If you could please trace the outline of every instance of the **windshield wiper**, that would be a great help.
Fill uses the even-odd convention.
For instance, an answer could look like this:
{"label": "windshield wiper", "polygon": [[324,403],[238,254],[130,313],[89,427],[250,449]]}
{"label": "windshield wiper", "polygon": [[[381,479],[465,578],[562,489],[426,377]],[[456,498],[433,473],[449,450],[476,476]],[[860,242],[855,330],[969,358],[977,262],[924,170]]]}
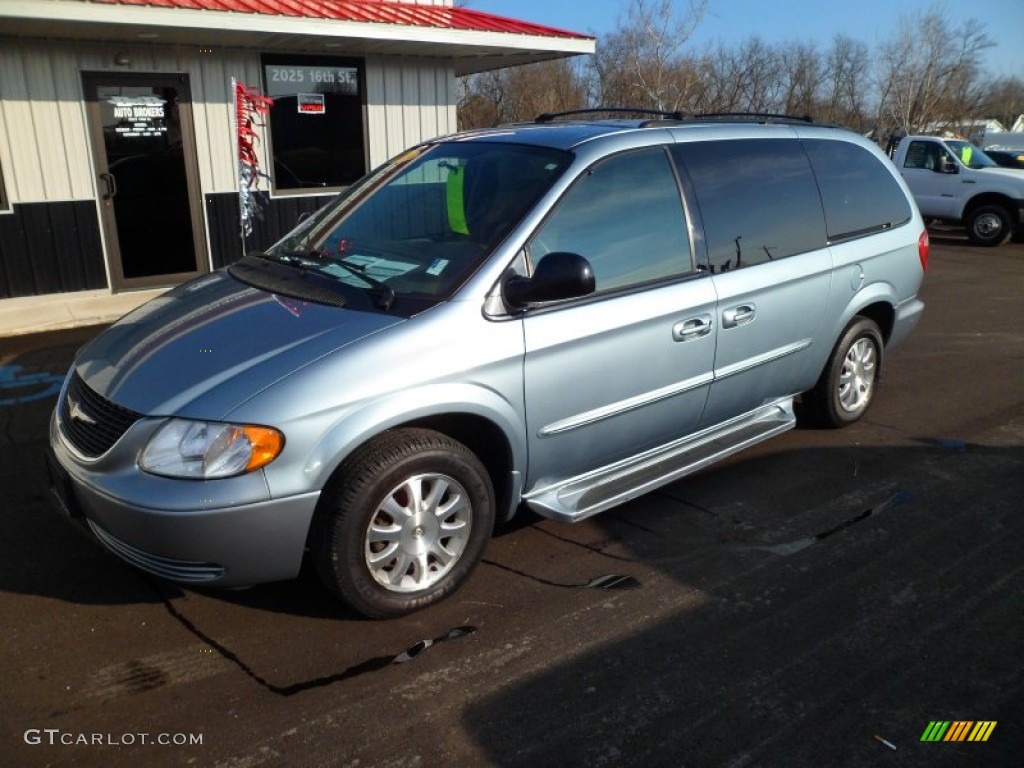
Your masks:
{"label": "windshield wiper", "polygon": [[340,266],[351,274],[368,284],[379,299],[380,305],[385,311],[389,311],[396,297],[394,289],[389,285],[369,275],[364,267],[347,263],[342,260],[324,256],[324,258],[332,264]]}
{"label": "windshield wiper", "polygon": [[266,253],[256,254],[262,258],[279,261],[291,265],[305,268],[321,266],[323,262],[323,256],[319,251],[293,250],[286,250],[282,251],[277,251],[272,254]]}
{"label": "windshield wiper", "polygon": [[367,284],[366,290],[374,296],[380,307],[386,311],[390,310],[394,302],[396,295],[392,287],[368,274],[364,267],[347,263],[342,260],[328,256],[326,252],[313,249],[307,250],[288,250],[274,253],[273,257],[285,263],[303,268],[316,268],[327,264],[339,266],[350,274]]}

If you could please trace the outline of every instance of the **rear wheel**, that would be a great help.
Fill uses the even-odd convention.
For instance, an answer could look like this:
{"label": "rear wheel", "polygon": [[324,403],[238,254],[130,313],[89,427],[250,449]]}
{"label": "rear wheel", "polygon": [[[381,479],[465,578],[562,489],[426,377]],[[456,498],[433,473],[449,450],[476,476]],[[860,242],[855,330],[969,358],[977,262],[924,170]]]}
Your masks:
{"label": "rear wheel", "polygon": [[317,570],[327,585],[357,611],[374,618],[399,616],[433,604],[455,591],[468,577],[479,561],[494,524],[494,494],[487,471],[469,448],[446,436],[429,430],[405,429],[388,432],[358,451],[344,463],[322,499],[312,545]]}
{"label": "rear wheel", "polygon": [[881,332],[875,322],[863,316],[856,316],[846,328],[834,348],[831,356],[814,389],[803,395],[800,414],[803,420],[819,426],[841,427],[856,421],[864,415],[873,400],[879,381],[884,348]]}
{"label": "rear wheel", "polygon": [[1005,243],[1013,233],[1013,222],[1010,214],[1004,207],[997,205],[982,205],[969,212],[967,219],[967,234],[972,243],[977,245],[994,247]]}

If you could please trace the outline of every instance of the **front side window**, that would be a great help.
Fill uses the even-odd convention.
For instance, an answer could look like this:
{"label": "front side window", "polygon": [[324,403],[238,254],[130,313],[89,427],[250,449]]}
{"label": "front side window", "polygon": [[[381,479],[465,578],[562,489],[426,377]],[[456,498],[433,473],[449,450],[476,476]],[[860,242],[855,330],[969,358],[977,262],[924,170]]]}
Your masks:
{"label": "front side window", "polygon": [[703,222],[712,273],[719,273],[787,257],[825,247],[825,230],[821,201],[806,153],[798,140],[773,139],[769,140],[732,140],[689,142],[675,145],[672,150],[685,166],[692,182]]}
{"label": "front side window", "polygon": [[835,241],[894,227],[909,221],[912,215],[910,204],[896,180],[880,159],[863,147],[848,142],[812,139],[803,141],[821,190],[829,241]]}
{"label": "front side window", "polygon": [[594,273],[597,292],[621,289],[632,285],[684,274],[692,270],[692,260],[685,214],[676,177],[664,149],[656,148],[622,154],[605,161],[586,171],[568,192],[530,243],[529,255],[535,265],[545,253],[559,251],[576,253],[589,261]]}
{"label": "front side window", "polygon": [[264,92],[275,101],[267,119],[273,164],[271,172],[273,188],[278,191],[308,191],[344,187],[358,180],[366,172],[366,151],[364,135],[362,62],[358,60],[288,55],[267,55],[263,57]]}
{"label": "front side window", "polygon": [[998,165],[981,150],[968,141],[960,140],[947,140],[946,144],[951,149],[964,165],[970,168],[977,169],[994,167]]}
{"label": "front side window", "polygon": [[339,287],[383,291],[389,296],[436,300],[449,297],[483,262],[571,163],[570,153],[540,147],[480,141],[424,145],[407,151],[347,190],[267,251],[264,258],[296,266],[337,283]]}

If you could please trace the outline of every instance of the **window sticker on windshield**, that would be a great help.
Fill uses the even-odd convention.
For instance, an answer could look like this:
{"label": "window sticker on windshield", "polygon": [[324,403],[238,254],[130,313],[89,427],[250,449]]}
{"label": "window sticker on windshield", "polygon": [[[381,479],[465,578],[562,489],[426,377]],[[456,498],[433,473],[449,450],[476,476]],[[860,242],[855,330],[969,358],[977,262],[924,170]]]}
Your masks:
{"label": "window sticker on windshield", "polygon": [[450,262],[446,259],[436,258],[425,272],[432,276],[437,276],[441,274]]}

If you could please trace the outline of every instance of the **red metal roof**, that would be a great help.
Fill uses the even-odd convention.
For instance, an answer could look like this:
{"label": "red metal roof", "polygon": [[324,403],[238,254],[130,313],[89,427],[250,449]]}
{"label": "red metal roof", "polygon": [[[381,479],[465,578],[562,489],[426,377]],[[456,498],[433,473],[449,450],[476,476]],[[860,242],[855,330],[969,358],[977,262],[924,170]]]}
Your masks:
{"label": "red metal roof", "polygon": [[463,8],[421,5],[375,0],[91,0],[95,2],[113,5],[126,5],[285,16],[304,18],[390,24],[470,31],[495,32],[553,37],[587,39],[591,36]]}

